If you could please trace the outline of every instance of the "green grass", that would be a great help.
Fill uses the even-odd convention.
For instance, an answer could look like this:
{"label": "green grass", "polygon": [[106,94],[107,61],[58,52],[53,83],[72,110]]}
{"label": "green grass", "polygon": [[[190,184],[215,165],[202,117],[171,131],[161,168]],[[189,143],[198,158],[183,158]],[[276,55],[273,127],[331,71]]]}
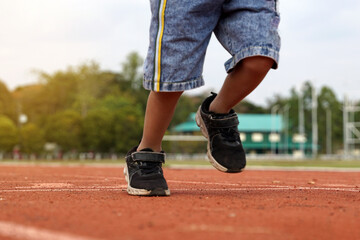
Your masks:
{"label": "green grass", "polygon": [[282,160],[277,161],[271,160],[267,161],[261,160],[263,161],[250,161],[248,162],[248,166],[266,166],[293,167],[325,167],[346,168],[360,168],[360,161],[358,160],[345,160],[318,160],[314,159],[316,160],[306,160],[298,161],[290,160],[286,161]]}
{"label": "green grass", "polygon": [[[304,160],[247,160],[247,166],[274,167],[323,167],[344,168],[360,168],[360,160]],[[208,161],[203,160],[189,161],[191,160],[185,161],[167,160],[167,165],[187,165],[202,166],[209,165]]]}

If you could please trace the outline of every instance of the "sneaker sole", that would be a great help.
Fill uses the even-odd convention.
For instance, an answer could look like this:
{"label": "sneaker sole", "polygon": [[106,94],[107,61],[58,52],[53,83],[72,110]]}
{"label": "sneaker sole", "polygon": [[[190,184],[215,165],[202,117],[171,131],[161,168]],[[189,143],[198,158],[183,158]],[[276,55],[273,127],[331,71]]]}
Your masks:
{"label": "sneaker sole", "polygon": [[210,142],[207,130],[204,123],[200,113],[201,109],[201,105],[198,109],[198,110],[195,117],[196,123],[200,128],[202,133],[207,140],[208,140],[207,147],[207,154],[209,162],[211,163],[213,167],[214,167],[218,170],[224,172],[229,172],[229,170],[225,167],[219,164],[214,158],[211,154],[210,146]]}
{"label": "sneaker sole", "polygon": [[130,186],[129,179],[127,163],[125,167],[124,166],[124,171],[125,179],[128,185],[127,188],[127,192],[129,195],[140,196],[170,196],[170,190],[168,189],[156,188],[152,190],[140,189],[134,188]]}

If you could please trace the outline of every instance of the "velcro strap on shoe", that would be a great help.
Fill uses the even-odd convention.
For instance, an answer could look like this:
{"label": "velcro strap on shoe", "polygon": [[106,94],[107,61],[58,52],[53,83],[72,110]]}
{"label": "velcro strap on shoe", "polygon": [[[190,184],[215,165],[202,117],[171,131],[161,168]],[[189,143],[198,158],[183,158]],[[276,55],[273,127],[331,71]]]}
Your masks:
{"label": "velcro strap on shoe", "polygon": [[210,127],[215,128],[227,128],[234,127],[238,126],[239,123],[237,115],[234,115],[227,118],[220,119],[216,119],[212,118],[210,122]]}
{"label": "velcro strap on shoe", "polygon": [[131,154],[133,160],[136,161],[157,162],[165,163],[165,153],[151,152],[135,152]]}

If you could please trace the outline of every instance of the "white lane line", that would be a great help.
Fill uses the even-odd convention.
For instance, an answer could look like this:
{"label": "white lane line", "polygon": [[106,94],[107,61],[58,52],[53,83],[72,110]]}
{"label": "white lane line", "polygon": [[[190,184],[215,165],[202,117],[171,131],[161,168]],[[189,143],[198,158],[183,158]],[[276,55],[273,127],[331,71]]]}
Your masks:
{"label": "white lane line", "polygon": [[[301,190],[311,190],[330,191],[353,192],[360,192],[360,188],[356,188],[322,187],[313,187],[291,186],[267,186],[263,185],[261,186],[250,186],[235,188],[180,188],[176,189],[174,188],[171,190],[188,191],[201,191],[199,190],[206,191],[273,191],[294,190],[292,191]],[[27,189],[16,189],[0,190],[0,193],[19,192],[88,192],[111,191],[124,191],[128,185],[122,185],[117,187],[111,188],[80,188],[58,189],[35,189],[31,188]]]}
{"label": "white lane line", "polygon": [[[277,185],[259,184],[255,184],[233,183],[209,182],[189,181],[172,180],[168,180],[169,183],[182,183],[186,184],[205,185],[210,185],[231,186],[237,186],[241,188],[248,188],[246,187],[255,188],[263,187],[268,188],[275,188],[292,187],[296,186],[296,184],[292,185],[293,186],[283,185]],[[353,184],[349,185],[345,184],[322,184],[322,186],[317,186],[322,188],[341,189],[358,189],[360,190],[357,186],[357,184]],[[316,188],[316,186],[312,187],[310,188]],[[360,186],[360,182],[358,185]]]}
{"label": "white lane line", "polygon": [[288,167],[270,166],[248,166],[247,165],[246,170],[255,171],[289,171],[318,172],[316,171],[323,172],[335,172],[352,173],[356,173],[360,172],[360,168],[356,168],[336,167],[304,167],[299,166],[299,167],[292,166]]}
{"label": "white lane line", "polygon": [[318,190],[333,191],[337,191],[354,192],[360,192],[360,190],[358,187],[357,189],[351,188],[339,188],[323,187],[297,187],[293,189],[309,190]]}
{"label": "white lane line", "polygon": [[[356,173],[360,172],[360,168],[358,167],[353,168],[341,167],[317,167],[295,166],[286,167],[276,166],[260,166],[252,165],[250,166],[246,166],[245,172],[246,171],[286,171],[284,172],[293,171],[297,171],[311,172],[315,171],[326,172],[333,172]],[[210,165],[197,165],[175,164],[170,164],[172,165],[168,165],[165,169],[169,169],[190,170],[192,169],[197,170],[216,170]]]}
{"label": "white lane line", "polygon": [[210,191],[274,191],[295,190],[311,190],[332,191],[351,192],[355,192],[360,193],[360,189],[355,189],[335,188],[315,187],[287,187],[283,186],[285,187],[257,187],[249,188],[251,187],[241,188],[232,188],[220,189],[216,188],[208,189],[171,189],[171,191],[197,191],[202,190],[203,192]]}
{"label": "white lane line", "polygon": [[0,236],[16,239],[27,240],[83,240],[96,240],[93,238],[83,237],[65,233],[36,228],[13,223],[9,222],[0,221]]}
{"label": "white lane line", "polygon": [[63,190],[70,189],[98,189],[102,190],[109,189],[116,189],[120,187],[127,187],[127,185],[123,185],[109,186],[100,186],[82,187],[75,187],[71,186],[65,187],[58,187],[47,185],[43,185],[41,186],[29,186],[15,187],[15,189],[65,189]]}
{"label": "white lane line", "polygon": [[127,188],[127,185],[118,185],[116,186],[110,186],[92,187],[88,187],[68,188],[34,188],[30,186],[31,187],[17,187],[14,189],[4,189],[0,190],[0,193],[15,192],[85,192],[106,191],[122,191]]}
{"label": "white lane line", "polygon": [[[354,184],[350,185],[346,184],[326,184],[327,187],[352,187],[352,188],[356,187],[356,183],[354,186]],[[358,185],[360,186],[360,182]]]}
{"label": "white lane line", "polygon": [[0,193],[17,192],[91,192],[108,191],[121,191],[125,189],[20,189],[18,190],[0,190]]}
{"label": "white lane line", "polygon": [[167,182],[173,183],[177,183],[194,184],[198,184],[209,185],[213,185],[230,186],[241,186],[241,184],[233,183],[228,183],[212,182],[206,182],[190,181],[173,180],[167,180]]}

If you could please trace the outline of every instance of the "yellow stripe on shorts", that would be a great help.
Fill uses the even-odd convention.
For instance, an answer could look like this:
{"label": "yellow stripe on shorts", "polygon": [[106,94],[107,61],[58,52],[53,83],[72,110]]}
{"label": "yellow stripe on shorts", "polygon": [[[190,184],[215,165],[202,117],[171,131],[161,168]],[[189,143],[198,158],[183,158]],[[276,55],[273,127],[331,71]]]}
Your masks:
{"label": "yellow stripe on shorts", "polygon": [[160,91],[160,87],[161,69],[161,51],[162,41],[164,29],[165,11],[167,0],[162,0],[160,1],[159,12],[159,26],[158,31],[156,45],[155,60],[155,64],[154,83],[154,90],[156,91]]}

